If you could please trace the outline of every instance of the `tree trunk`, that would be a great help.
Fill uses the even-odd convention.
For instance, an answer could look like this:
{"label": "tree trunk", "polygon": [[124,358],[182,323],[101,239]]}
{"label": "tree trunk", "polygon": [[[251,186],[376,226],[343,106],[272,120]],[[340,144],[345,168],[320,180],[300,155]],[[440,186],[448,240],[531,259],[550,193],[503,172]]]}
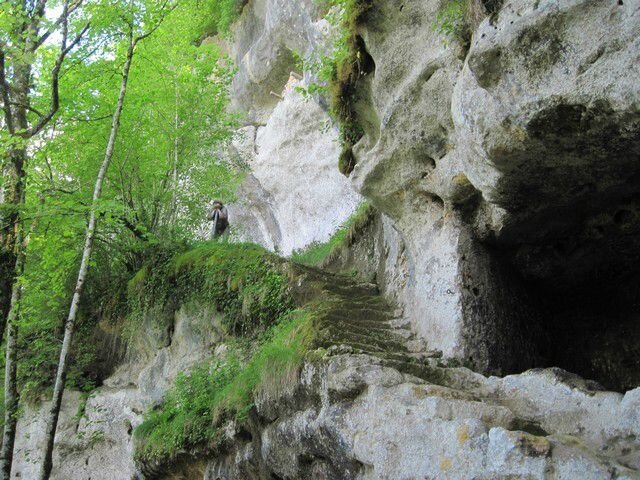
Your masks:
{"label": "tree trunk", "polygon": [[[16,264],[16,232],[18,231],[19,211],[22,206],[27,151],[23,145],[10,150],[3,172],[3,206],[4,213],[0,219],[0,344],[5,330],[6,321],[10,306],[14,268]],[[14,94],[17,105],[28,105],[28,98],[30,86],[31,70],[30,66],[23,64],[16,68]],[[12,121],[17,132],[25,132],[28,128],[27,113],[24,107],[16,107],[13,111]]]}
{"label": "tree trunk", "polygon": [[2,448],[0,452],[0,480],[10,480],[12,463],[17,421],[18,397],[16,377],[17,367],[17,322],[19,315],[22,290],[19,279],[24,270],[25,256],[25,246],[22,241],[21,228],[19,228],[16,237],[17,252],[11,299],[9,312],[7,317],[6,356],[5,360],[4,403],[5,412]]}
{"label": "tree trunk", "polygon": [[113,116],[110,134],[103,161],[95,184],[91,212],[85,236],[84,248],[76,285],[67,320],[65,324],[65,330],[54,387],[54,391],[45,432],[45,448],[38,480],[48,480],[52,469],[52,458],[55,436],[64,389],[67,370],[67,363],[74,331],[77,313],[89,265],[96,225],[96,207],[101,195],[104,179],[113,155],[127,88],[129,73],[135,50],[136,42],[131,38],[125,63],[123,67],[122,78],[118,100]]}
{"label": "tree trunk", "polygon": [[177,216],[177,200],[178,178],[179,150],[180,145],[179,132],[180,125],[179,108],[179,92],[177,78],[175,81],[175,101],[174,124],[175,133],[174,134],[173,157],[172,174],[172,190],[171,211],[169,217],[169,223],[175,230],[175,220]]}

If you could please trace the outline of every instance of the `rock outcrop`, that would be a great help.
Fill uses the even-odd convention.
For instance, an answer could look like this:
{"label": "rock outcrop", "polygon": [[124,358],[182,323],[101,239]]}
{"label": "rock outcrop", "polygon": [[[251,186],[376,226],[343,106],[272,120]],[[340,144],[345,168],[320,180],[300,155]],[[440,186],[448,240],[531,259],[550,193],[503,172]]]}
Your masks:
{"label": "rock outcrop", "polygon": [[[112,376],[105,380],[104,386],[87,395],[74,391],[65,392],[54,453],[53,479],[104,480],[129,480],[137,476],[133,458],[134,449],[132,438],[133,430],[142,421],[143,413],[159,404],[178,373],[188,371],[192,365],[210,356],[213,349],[221,343],[220,315],[212,308],[196,304],[188,304],[181,307],[169,320],[158,312],[146,319],[143,329],[145,334],[137,337],[137,341],[129,346],[128,356]],[[14,464],[11,478],[27,480],[37,478],[48,408],[46,402],[37,408],[28,407],[19,420]]]}
{"label": "rock outcrop", "polygon": [[297,89],[307,86],[311,80],[308,73],[304,79],[297,71],[296,55],[303,56],[311,52],[328,50],[331,43],[331,28],[317,2],[306,0],[294,3],[275,0],[250,1],[234,28],[234,41],[227,47],[238,68],[232,90],[233,106],[244,114],[247,125],[239,131],[233,150],[249,168],[249,175],[239,189],[238,202],[229,209],[242,237],[288,255],[313,243],[324,243],[355,210],[361,199],[336,167],[340,149],[337,127],[328,114],[326,104],[321,99],[303,96]]}
{"label": "rock outcrop", "polygon": [[[409,277],[401,299],[416,329],[431,348],[470,364],[481,371],[507,373],[545,364],[565,364],[619,389],[637,385],[637,343],[634,309],[640,223],[636,215],[639,123],[638,52],[638,2],[543,1],[509,0],[475,29],[469,51],[432,28],[442,1],[380,1],[376,1],[359,31],[376,72],[359,86],[359,96],[369,99],[373,112],[364,113],[365,134],[353,151],[358,162],[352,176],[355,187],[389,217],[402,238]],[[628,354],[596,365],[591,351],[582,351],[594,335],[611,335],[612,329],[621,331],[617,341]],[[609,382],[615,371],[627,370],[622,382]],[[549,347],[549,338],[559,339],[560,351]],[[582,345],[566,355],[565,346]],[[625,312],[620,318],[610,314],[612,310]],[[609,307],[594,308],[596,302]]]}

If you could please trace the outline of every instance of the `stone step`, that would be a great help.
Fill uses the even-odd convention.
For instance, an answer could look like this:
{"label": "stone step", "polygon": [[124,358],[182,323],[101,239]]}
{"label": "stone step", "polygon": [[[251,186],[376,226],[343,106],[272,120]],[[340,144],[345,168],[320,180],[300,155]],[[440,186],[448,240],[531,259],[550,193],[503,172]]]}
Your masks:
{"label": "stone step", "polygon": [[[371,333],[385,335],[392,335],[396,334],[396,331],[384,323],[376,321],[355,321],[355,322],[336,317],[328,317],[323,321],[323,325],[328,329],[336,331],[346,330],[358,332],[364,334]],[[398,335],[400,339],[405,337]]]}
{"label": "stone step", "polygon": [[389,350],[382,352],[375,350],[361,349],[363,350],[357,350],[357,353],[371,355],[386,361],[392,361],[420,366],[431,361],[435,357],[428,357],[424,354],[417,354],[405,351],[406,350],[398,351]]}
{"label": "stone step", "polygon": [[392,309],[390,308],[388,304],[384,303],[362,300],[354,301],[341,297],[337,305],[350,310],[366,309],[376,311],[387,313],[392,313]]}
{"label": "stone step", "polygon": [[377,286],[373,286],[370,284],[350,284],[327,283],[322,287],[325,291],[349,298],[362,298],[378,296],[379,292]]}
{"label": "stone step", "polygon": [[355,348],[371,348],[372,351],[383,352],[389,351],[396,352],[407,352],[407,351],[403,344],[389,339],[379,339],[369,335],[362,335],[355,333],[342,331],[344,332],[333,332],[325,333],[321,338],[328,343],[335,344],[347,344],[352,346]]}
{"label": "stone step", "polygon": [[392,320],[395,318],[391,312],[387,312],[375,310],[371,310],[366,308],[358,308],[351,310],[347,308],[341,308],[339,307],[334,309],[329,313],[332,317],[343,318],[349,320],[370,320],[385,321]]}
{"label": "stone step", "polygon": [[446,373],[447,373],[446,369],[435,367],[425,362],[405,361],[393,359],[383,359],[383,365],[387,367],[393,368],[402,373],[409,374],[433,384],[446,386],[448,383]]}
{"label": "stone step", "polygon": [[375,356],[381,353],[385,353],[385,350],[376,346],[368,344],[369,343],[364,344],[352,341],[346,341],[338,339],[327,338],[323,338],[318,340],[317,345],[321,347],[328,349],[334,346],[338,346],[345,345],[351,347],[355,351],[362,353],[366,353]]}

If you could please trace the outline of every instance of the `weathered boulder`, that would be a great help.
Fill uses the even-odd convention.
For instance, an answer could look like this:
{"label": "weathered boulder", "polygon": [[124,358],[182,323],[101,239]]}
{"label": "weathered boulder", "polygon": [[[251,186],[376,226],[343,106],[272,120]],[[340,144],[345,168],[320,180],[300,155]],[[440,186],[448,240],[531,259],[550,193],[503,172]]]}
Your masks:
{"label": "weathered boulder", "polygon": [[[301,386],[294,394],[295,402],[276,401],[280,408],[275,421],[263,421],[250,439],[230,436],[230,451],[209,462],[207,479],[316,478],[338,479],[495,478],[588,478],[638,478],[639,447],[636,438],[640,425],[636,411],[640,400],[639,389],[623,395],[590,390],[585,384],[558,370],[535,371],[502,379],[482,377],[465,369],[430,369],[431,382],[397,372],[366,356],[338,355],[320,367],[308,365],[301,377]],[[258,404],[258,413],[273,407]],[[308,397],[320,400],[305,406]]]}

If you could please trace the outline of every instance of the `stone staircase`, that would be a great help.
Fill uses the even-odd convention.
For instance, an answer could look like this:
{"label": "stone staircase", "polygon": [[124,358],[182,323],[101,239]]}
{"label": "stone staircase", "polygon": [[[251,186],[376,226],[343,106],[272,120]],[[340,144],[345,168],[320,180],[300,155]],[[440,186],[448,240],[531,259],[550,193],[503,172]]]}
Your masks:
{"label": "stone staircase", "polygon": [[395,309],[383,298],[375,284],[359,282],[350,277],[305,267],[307,271],[307,277],[312,279],[321,291],[323,296],[329,300],[330,310],[319,319],[317,346],[336,354],[362,354],[374,357],[384,365],[426,380],[433,380],[432,366],[434,361],[441,356],[441,352],[413,352],[408,347],[408,343],[415,339],[415,335],[409,328],[409,323],[402,315],[402,311]]}

